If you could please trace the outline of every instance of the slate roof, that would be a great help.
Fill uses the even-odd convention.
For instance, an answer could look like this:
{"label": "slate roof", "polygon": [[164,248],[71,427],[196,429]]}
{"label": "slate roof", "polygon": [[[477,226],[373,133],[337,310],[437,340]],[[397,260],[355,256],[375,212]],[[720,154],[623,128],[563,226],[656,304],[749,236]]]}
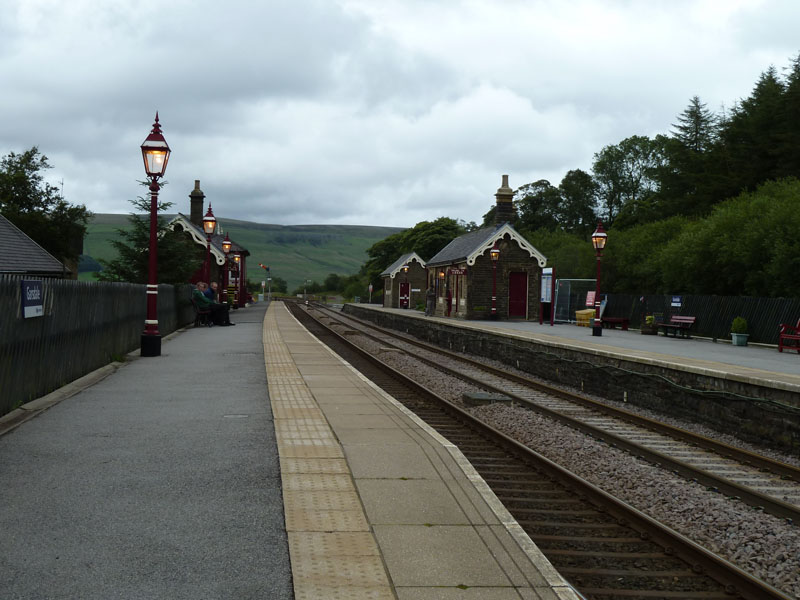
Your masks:
{"label": "slate roof", "polygon": [[59,261],[2,215],[0,215],[0,273],[11,273],[53,276],[62,276],[70,271]]}
{"label": "slate roof", "polygon": [[389,276],[394,277],[403,265],[415,259],[424,268],[426,264],[415,252],[411,252],[405,254],[399,258],[381,273],[381,277]]}
{"label": "slate roof", "polygon": [[472,266],[479,255],[490,249],[495,242],[506,236],[516,243],[534,259],[538,262],[540,267],[544,267],[547,261],[546,257],[535,248],[508,223],[479,229],[461,236],[455,239],[428,261],[427,267],[436,267],[464,262]]}
{"label": "slate roof", "polygon": [[450,264],[464,261],[475,249],[484,244],[487,240],[491,238],[500,227],[492,226],[473,231],[458,237],[453,240],[428,261],[428,266],[433,267],[445,264]]}

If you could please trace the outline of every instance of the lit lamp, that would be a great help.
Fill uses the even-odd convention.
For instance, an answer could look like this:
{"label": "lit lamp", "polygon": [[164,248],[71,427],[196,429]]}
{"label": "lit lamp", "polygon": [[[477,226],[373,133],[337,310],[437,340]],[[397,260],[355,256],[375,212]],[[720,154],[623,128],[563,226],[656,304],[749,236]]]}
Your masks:
{"label": "lit lamp", "polygon": [[496,285],[496,275],[497,265],[500,255],[500,251],[495,242],[490,252],[490,257],[492,262],[493,272],[493,279],[492,302],[490,319],[497,319],[496,300],[497,296]]}
{"label": "lit lamp", "polygon": [[148,272],[146,317],[144,330],[141,336],[141,345],[140,354],[144,357],[161,356],[161,337],[158,329],[157,306],[158,285],[157,278],[157,228],[158,194],[160,187],[158,180],[164,175],[171,151],[161,131],[157,112],[152,130],[141,146],[146,174],[150,181],[149,189],[151,194],[150,213],[149,260]]}
{"label": "lit lamp", "polygon": [[211,206],[209,202],[208,210],[203,219],[203,228],[207,236],[207,245],[206,268],[206,277],[205,275],[206,282],[210,282],[210,256],[211,236],[214,232],[216,227],[216,219],[212,211]]}
{"label": "lit lamp", "polygon": [[232,244],[227,233],[222,243],[222,248],[225,255],[225,261],[223,283],[223,289],[225,296],[225,301],[228,302],[228,291],[227,291],[229,283],[228,279],[229,277],[229,269],[228,258],[231,248]]}
{"label": "lit lamp", "polygon": [[[603,228],[601,221],[598,221],[598,226],[591,236],[592,244],[596,252],[597,262],[596,287],[595,294],[595,316],[599,321],[600,317],[600,307],[601,303],[600,299],[601,281],[601,260],[603,251],[607,241],[607,234]],[[602,327],[594,326],[593,335],[598,336],[602,335]]]}

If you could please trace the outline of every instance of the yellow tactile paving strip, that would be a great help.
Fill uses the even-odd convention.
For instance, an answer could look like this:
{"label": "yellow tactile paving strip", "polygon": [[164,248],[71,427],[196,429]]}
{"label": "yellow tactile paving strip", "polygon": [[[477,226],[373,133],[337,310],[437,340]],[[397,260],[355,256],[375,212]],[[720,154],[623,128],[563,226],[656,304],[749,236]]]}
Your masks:
{"label": "yellow tactile paving strip", "polygon": [[273,304],[264,321],[265,360],[281,466],[285,515],[296,598],[333,599],[390,598],[404,600],[475,598],[490,600],[577,600],[577,595],[535,546],[457,448],[313,338],[279,303]]}
{"label": "yellow tactile paving strip", "polygon": [[264,355],[281,467],[284,503],[295,596],[297,600],[341,599],[352,600],[366,599],[379,600],[396,598],[384,565],[374,536],[368,524],[340,445],[305,382],[277,327],[276,310],[267,311],[263,326]]}

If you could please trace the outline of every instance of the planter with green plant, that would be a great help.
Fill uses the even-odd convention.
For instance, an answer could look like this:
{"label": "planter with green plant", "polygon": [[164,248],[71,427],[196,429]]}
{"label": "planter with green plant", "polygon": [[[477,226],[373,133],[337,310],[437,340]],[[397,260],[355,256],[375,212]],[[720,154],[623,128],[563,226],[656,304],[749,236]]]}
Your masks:
{"label": "planter with green plant", "polygon": [[731,334],[732,344],[736,346],[746,346],[749,335],[747,332],[747,322],[743,317],[739,316],[733,320],[730,331]]}
{"label": "planter with green plant", "polygon": [[658,331],[658,326],[655,322],[655,317],[652,315],[647,315],[644,322],[641,326],[641,334],[646,335],[657,335]]}

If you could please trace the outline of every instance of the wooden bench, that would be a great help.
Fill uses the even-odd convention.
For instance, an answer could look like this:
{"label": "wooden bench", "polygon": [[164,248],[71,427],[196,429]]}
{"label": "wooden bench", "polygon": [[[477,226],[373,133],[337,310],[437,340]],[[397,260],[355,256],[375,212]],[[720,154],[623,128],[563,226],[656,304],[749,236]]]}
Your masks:
{"label": "wooden bench", "polygon": [[621,329],[624,331],[628,330],[629,323],[629,319],[624,317],[611,317],[603,316],[601,319],[602,327],[607,328],[615,329],[617,324],[621,325]]}
{"label": "wooden bench", "polygon": [[194,298],[191,298],[191,302],[194,309],[195,315],[194,327],[198,326],[203,325],[210,327],[212,326],[211,313],[211,308],[202,308],[198,306]]}
{"label": "wooden bench", "polygon": [[687,316],[675,315],[670,317],[669,323],[659,323],[659,328],[663,328],[665,336],[669,336],[671,331],[675,338],[679,334],[685,338],[690,338],[690,329],[695,325],[696,317],[692,316]]}
{"label": "wooden bench", "polygon": [[778,351],[782,353],[784,348],[791,350],[795,350],[800,354],[800,320],[799,318],[797,324],[793,326],[788,324],[781,324],[780,326]]}

